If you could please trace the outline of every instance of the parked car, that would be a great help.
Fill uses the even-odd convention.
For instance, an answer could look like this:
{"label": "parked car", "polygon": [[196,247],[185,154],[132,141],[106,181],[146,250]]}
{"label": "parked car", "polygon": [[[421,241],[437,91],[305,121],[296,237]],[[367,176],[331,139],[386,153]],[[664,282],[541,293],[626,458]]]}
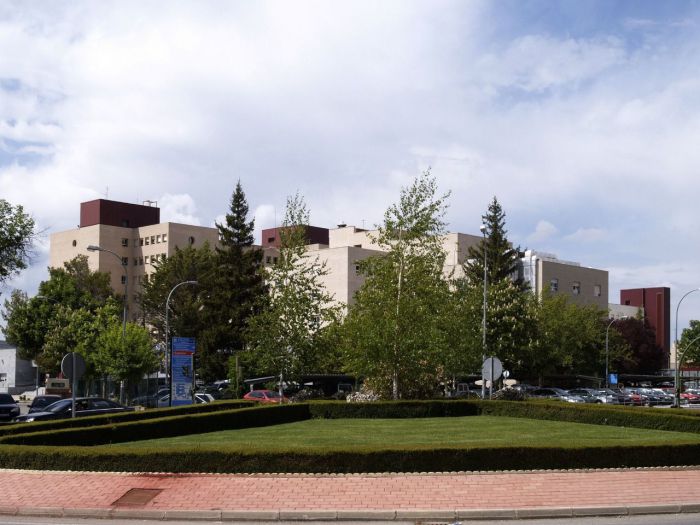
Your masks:
{"label": "parked car", "polygon": [[29,407],[28,413],[40,412],[53,403],[62,399],[62,396],[58,395],[41,395],[34,397]]}
{"label": "parked car", "polygon": [[568,390],[568,394],[580,397],[584,400],[585,403],[602,403],[604,402],[599,392],[594,389],[584,388],[577,388]]}
{"label": "parked car", "polygon": [[20,409],[18,404],[10,394],[4,393],[0,393],[0,420],[10,421],[18,417],[20,413]]}
{"label": "parked car", "polygon": [[154,408],[158,406],[157,403],[160,398],[167,394],[168,394],[169,390],[166,386],[162,388],[160,388],[156,394],[146,395],[136,397],[131,400],[131,405],[139,405],[143,406],[147,408]]}
{"label": "parked car", "polygon": [[619,391],[607,388],[609,389],[602,389],[598,390],[600,398],[603,403],[614,404],[629,405],[633,403],[630,397]]}
{"label": "parked car", "polygon": [[584,403],[585,401],[581,397],[569,394],[564,389],[553,387],[546,387],[544,388],[539,388],[528,392],[528,396],[532,398],[554,399],[574,403]]}
{"label": "parked car", "polygon": [[684,400],[691,404],[696,404],[700,403],[700,395],[692,392],[686,391],[687,392],[682,392],[680,395],[681,400]]}
{"label": "parked car", "polygon": [[210,403],[215,401],[215,399],[212,394],[197,392],[194,394],[195,402],[195,403],[199,404],[204,403]]}
{"label": "parked car", "polygon": [[[107,399],[94,397],[88,398],[76,398],[76,417],[82,417],[98,415],[133,411],[134,407],[127,407]],[[24,415],[17,418],[17,421],[28,422],[43,420],[70,418],[72,414],[72,399],[68,398],[59,400],[48,406],[42,411]]]}
{"label": "parked car", "polygon": [[270,390],[253,390],[244,395],[242,399],[263,403],[276,403],[287,402],[288,400],[285,396],[280,396],[279,392]]}

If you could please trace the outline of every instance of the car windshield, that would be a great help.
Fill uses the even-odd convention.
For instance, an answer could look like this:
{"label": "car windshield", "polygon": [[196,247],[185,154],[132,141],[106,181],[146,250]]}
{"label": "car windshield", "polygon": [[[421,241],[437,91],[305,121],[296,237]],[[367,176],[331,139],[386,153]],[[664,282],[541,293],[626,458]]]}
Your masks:
{"label": "car windshield", "polygon": [[276,391],[268,391],[266,394],[268,398],[280,398],[280,394]]}
{"label": "car windshield", "polygon": [[4,394],[0,394],[0,404],[13,404],[15,403],[14,399],[11,395],[3,393]]}
{"label": "car windshield", "polygon": [[44,411],[48,412],[57,413],[63,412],[71,407],[72,401],[71,399],[63,399],[53,403],[45,408]]}

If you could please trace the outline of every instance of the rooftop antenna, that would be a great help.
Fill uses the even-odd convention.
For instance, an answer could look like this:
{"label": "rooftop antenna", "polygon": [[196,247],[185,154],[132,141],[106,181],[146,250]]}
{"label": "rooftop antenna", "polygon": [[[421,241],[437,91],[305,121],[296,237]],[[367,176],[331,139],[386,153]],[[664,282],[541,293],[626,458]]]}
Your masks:
{"label": "rooftop antenna", "polygon": [[365,219],[362,219],[362,228],[365,229]]}
{"label": "rooftop antenna", "polygon": [[109,188],[107,185],[105,188],[105,199],[108,199],[109,197]]}

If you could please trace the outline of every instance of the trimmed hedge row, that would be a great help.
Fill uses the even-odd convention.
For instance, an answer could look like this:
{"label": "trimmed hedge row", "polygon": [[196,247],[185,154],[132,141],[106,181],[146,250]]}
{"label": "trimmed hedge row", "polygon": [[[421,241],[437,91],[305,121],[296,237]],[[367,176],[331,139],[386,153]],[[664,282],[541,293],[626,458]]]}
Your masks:
{"label": "trimmed hedge row", "polygon": [[177,447],[165,450],[152,447],[75,447],[75,443],[94,445],[151,439],[222,430],[273,425],[315,418],[393,418],[492,415],[700,433],[700,418],[676,412],[611,406],[576,405],[556,402],[547,403],[467,400],[463,401],[409,401],[366,403],[324,402],[256,407],[196,414],[171,415],[155,419],[0,436],[0,468],[197,472],[392,472],[653,466],[688,464],[700,465],[700,444],[628,446],[514,447],[400,447],[365,448],[341,451],[322,448],[301,451],[293,450],[248,451],[241,447]]}
{"label": "trimmed hedge row", "polygon": [[71,428],[49,431],[43,431],[11,435],[0,437],[0,444],[39,445],[60,447],[74,445],[79,442],[82,446],[88,446],[153,439],[226,430],[274,425],[310,419],[308,406],[303,404],[291,405],[258,406],[254,407],[197,414],[178,415],[147,420],[87,427]]}
{"label": "trimmed hedge row", "polygon": [[700,445],[584,447],[503,447],[423,449],[419,448],[334,451],[326,450],[247,452],[238,448],[175,448],[165,451],[157,448],[97,447],[60,447],[7,445],[0,447],[0,464],[5,468],[14,468],[52,470],[86,470],[154,472],[275,473],[282,472],[315,473],[420,472],[589,468],[619,468],[697,464],[700,454]]}
{"label": "trimmed hedge row", "polygon": [[0,427],[0,436],[20,434],[31,432],[50,431],[71,428],[80,428],[135,421],[141,421],[185,414],[199,414],[250,407],[256,405],[253,402],[235,400],[231,401],[222,401],[175,407],[99,415],[93,416],[32,422],[28,423],[23,422]]}

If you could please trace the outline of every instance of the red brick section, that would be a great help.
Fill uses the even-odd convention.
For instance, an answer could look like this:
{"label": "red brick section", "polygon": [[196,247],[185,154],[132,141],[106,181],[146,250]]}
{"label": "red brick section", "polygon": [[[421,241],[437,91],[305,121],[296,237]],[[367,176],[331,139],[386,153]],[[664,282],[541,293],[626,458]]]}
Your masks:
{"label": "red brick section", "polygon": [[544,507],[589,507],[700,503],[700,469],[650,469],[646,470],[492,473],[321,475],[219,475],[89,473],[0,470],[0,491],[3,507],[114,508],[113,504],[129,490],[135,488],[163,490],[148,503],[136,508],[158,510],[212,510],[271,511],[290,510],[411,510],[498,509]]}

